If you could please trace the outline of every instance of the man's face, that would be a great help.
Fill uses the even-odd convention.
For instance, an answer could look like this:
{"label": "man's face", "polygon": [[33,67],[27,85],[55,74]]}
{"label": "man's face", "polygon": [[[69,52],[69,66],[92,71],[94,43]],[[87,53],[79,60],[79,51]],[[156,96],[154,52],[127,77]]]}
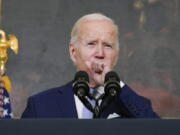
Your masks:
{"label": "man's face", "polygon": [[105,20],[96,20],[98,21],[92,20],[94,21],[88,21],[82,22],[79,28],[78,35],[78,39],[77,46],[71,45],[70,45],[69,49],[71,58],[74,63],[76,66],[78,71],[81,70],[85,71],[88,73],[90,82],[90,87],[96,87],[104,84],[104,80],[105,74],[113,69],[117,62],[118,56],[118,49],[115,43],[116,43],[117,38],[117,34],[115,30],[115,26],[110,22]]}

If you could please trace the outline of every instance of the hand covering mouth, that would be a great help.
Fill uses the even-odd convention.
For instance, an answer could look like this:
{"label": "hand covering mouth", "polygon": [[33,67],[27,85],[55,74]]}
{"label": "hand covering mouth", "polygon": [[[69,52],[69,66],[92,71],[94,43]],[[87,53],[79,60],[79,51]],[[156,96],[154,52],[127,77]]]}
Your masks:
{"label": "hand covering mouth", "polygon": [[99,69],[97,69],[96,68],[95,73],[100,74],[102,74],[103,70]]}
{"label": "hand covering mouth", "polygon": [[95,73],[99,74],[103,74],[102,73],[104,69],[104,64],[103,63],[93,62],[92,65],[92,69],[93,69]]}

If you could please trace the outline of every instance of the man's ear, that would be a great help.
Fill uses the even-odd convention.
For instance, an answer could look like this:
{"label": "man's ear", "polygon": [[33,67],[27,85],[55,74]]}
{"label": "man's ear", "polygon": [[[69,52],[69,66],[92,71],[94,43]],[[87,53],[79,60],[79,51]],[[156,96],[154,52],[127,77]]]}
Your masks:
{"label": "man's ear", "polygon": [[115,59],[113,64],[113,68],[117,65],[119,57],[119,53],[117,51],[116,54]]}
{"label": "man's ear", "polygon": [[76,49],[74,45],[72,44],[70,44],[69,47],[69,51],[70,57],[74,64],[76,65]]}

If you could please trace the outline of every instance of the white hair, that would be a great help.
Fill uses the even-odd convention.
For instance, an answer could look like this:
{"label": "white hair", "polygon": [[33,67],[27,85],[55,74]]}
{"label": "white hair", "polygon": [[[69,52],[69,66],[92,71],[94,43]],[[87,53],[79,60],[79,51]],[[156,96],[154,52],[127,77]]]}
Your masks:
{"label": "white hair", "polygon": [[108,17],[100,13],[91,13],[93,14],[88,14],[84,16],[77,20],[72,29],[71,34],[70,44],[76,45],[77,47],[78,36],[79,32],[78,34],[78,30],[80,27],[78,26],[80,26],[82,22],[86,21],[90,21],[97,20],[98,22],[98,20],[102,21],[100,20],[105,20],[111,22],[115,27],[115,31],[117,35],[116,42],[117,43],[115,43],[118,49],[119,49],[119,36],[118,27],[111,18]]}

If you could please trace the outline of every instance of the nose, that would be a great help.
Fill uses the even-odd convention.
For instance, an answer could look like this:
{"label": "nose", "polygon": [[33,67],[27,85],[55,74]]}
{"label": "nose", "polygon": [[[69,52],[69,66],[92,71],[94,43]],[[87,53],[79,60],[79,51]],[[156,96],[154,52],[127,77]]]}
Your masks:
{"label": "nose", "polygon": [[95,57],[99,59],[104,59],[105,55],[104,52],[103,45],[98,45],[96,49],[96,53]]}

